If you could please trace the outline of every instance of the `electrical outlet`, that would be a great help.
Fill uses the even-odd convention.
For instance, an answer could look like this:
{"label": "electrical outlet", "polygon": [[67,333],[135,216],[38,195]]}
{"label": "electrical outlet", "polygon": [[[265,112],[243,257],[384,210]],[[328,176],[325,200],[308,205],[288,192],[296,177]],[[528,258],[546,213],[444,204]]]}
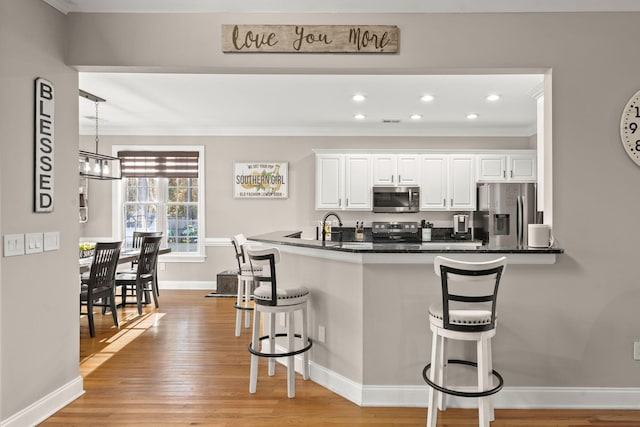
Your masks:
{"label": "electrical outlet", "polygon": [[318,340],[320,343],[324,343],[326,338],[326,331],[325,326],[319,326],[318,329]]}
{"label": "electrical outlet", "polygon": [[634,355],[634,360],[640,361],[640,341],[636,341],[635,343],[634,341],[634,352],[633,357]]}

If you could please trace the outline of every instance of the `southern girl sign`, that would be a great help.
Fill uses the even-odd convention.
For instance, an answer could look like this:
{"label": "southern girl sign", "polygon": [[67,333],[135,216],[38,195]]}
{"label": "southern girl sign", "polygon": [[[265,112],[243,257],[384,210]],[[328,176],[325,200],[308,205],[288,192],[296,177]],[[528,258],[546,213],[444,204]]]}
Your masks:
{"label": "southern girl sign", "polygon": [[236,162],[234,166],[234,197],[239,198],[288,198],[288,162],[256,162]]}

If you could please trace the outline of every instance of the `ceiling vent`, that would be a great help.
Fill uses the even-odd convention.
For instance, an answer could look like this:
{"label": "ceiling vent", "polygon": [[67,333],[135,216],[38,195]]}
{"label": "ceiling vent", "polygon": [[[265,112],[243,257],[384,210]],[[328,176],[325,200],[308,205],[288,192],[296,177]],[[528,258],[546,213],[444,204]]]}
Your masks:
{"label": "ceiling vent", "polygon": [[381,121],[385,124],[397,124],[401,122],[399,119],[384,119]]}

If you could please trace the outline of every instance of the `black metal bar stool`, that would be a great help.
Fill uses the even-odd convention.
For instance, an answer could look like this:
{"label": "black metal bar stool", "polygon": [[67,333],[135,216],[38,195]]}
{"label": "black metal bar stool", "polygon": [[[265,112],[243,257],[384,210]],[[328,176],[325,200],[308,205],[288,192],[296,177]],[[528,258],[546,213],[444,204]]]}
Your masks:
{"label": "black metal bar stool", "polygon": [[[247,252],[252,268],[262,266],[266,271],[260,275],[254,272],[254,281],[257,286],[254,292],[254,313],[252,339],[248,349],[251,354],[250,387],[250,393],[256,393],[258,372],[258,357],[269,357],[269,376],[274,375],[275,369],[275,357],[287,357],[288,398],[295,397],[295,366],[294,355],[303,354],[303,377],[306,381],[309,377],[309,368],[308,351],[312,346],[312,340],[308,337],[307,326],[307,305],[309,297],[309,290],[303,286],[292,288],[282,288],[277,285],[275,264],[279,262],[280,254],[278,248],[259,249],[249,248]],[[275,318],[277,313],[284,313],[287,329],[287,333],[275,333]],[[269,333],[264,336],[260,337],[261,319],[263,313],[269,316]],[[283,352],[276,352],[276,337],[286,337],[287,349]],[[295,311],[300,311],[302,316],[301,333],[295,333]],[[261,351],[260,345],[263,340],[268,340],[270,345],[268,352]]]}
{"label": "black metal bar stool", "polygon": [[[427,364],[423,370],[423,378],[430,387],[427,427],[436,427],[438,410],[445,410],[446,406],[443,393],[463,397],[479,398],[479,426],[487,427],[494,418],[494,414],[490,396],[498,392],[503,387],[503,377],[492,367],[491,340],[496,332],[496,306],[498,287],[506,265],[506,257],[486,262],[462,262],[438,256],[434,262],[435,273],[441,278],[442,294],[442,303],[432,304],[429,308],[430,327],[432,331],[432,348],[431,363]],[[478,392],[461,391],[450,388],[445,384],[447,364],[462,364],[477,367]],[[446,339],[476,342],[477,362],[455,359],[447,360]],[[498,384],[493,386],[493,376],[498,380]]]}

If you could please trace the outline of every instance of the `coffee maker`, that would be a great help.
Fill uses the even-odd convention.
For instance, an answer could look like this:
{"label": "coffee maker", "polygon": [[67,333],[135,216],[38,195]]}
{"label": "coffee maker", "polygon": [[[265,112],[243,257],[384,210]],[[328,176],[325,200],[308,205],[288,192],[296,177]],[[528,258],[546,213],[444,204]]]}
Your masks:
{"label": "coffee maker", "polygon": [[453,217],[453,229],[452,238],[458,240],[467,240],[471,239],[471,234],[469,230],[469,215],[463,214],[454,214]]}

